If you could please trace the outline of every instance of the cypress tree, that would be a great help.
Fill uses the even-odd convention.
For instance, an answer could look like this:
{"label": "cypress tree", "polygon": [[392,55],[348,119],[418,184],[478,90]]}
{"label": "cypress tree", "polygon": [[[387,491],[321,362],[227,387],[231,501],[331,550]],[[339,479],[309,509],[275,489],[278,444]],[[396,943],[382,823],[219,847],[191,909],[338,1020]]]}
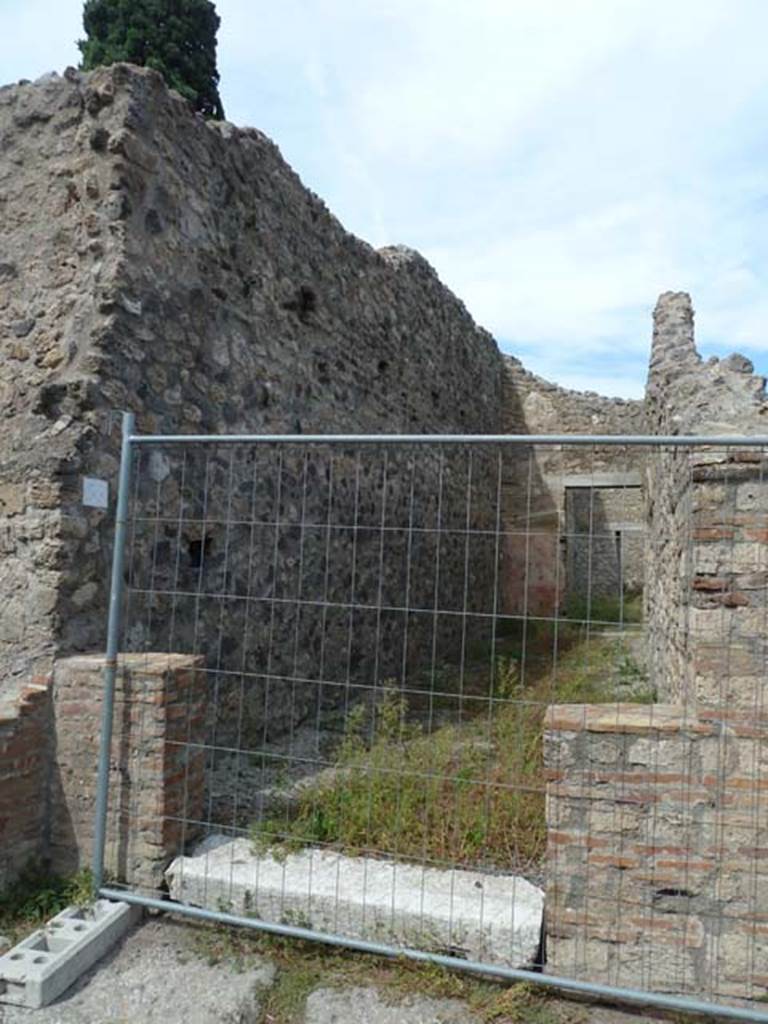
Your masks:
{"label": "cypress tree", "polygon": [[152,68],[162,73],[168,85],[190,100],[196,110],[214,118],[223,119],[224,113],[218,91],[219,77],[216,61],[216,35],[221,21],[211,0],[86,0],[83,12],[83,23],[87,38],[78,42],[82,55],[81,67],[85,70],[124,61]]}

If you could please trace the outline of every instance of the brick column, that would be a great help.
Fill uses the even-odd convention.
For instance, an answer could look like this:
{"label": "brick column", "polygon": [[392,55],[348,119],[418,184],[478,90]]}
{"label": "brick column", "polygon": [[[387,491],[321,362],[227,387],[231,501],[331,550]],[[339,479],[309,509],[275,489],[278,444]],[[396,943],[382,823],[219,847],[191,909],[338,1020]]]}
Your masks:
{"label": "brick column", "polygon": [[50,677],[40,677],[23,687],[18,695],[0,701],[0,890],[10,884],[29,863],[43,859],[45,843],[45,792],[52,741],[50,687]]}
{"label": "brick column", "polygon": [[[205,738],[205,678],[200,657],[176,654],[130,654],[121,656],[116,686],[110,779],[106,869],[113,878],[152,890],[160,885],[165,865],[197,834],[204,807],[204,752],[200,746]],[[53,700],[56,740],[50,789],[51,813],[50,857],[53,870],[65,873],[90,864],[93,840],[100,727],[105,662],[103,656],[89,655],[59,660],[54,667]]]}
{"label": "brick column", "polygon": [[768,670],[768,459],[762,449],[697,452],[691,454],[693,563],[691,569],[689,647],[693,692],[681,696],[688,703],[709,708],[739,708],[763,713],[766,709],[766,674]]}
{"label": "brick column", "polygon": [[545,761],[547,772],[547,950],[549,971],[606,983],[680,993],[761,999],[768,995],[768,862],[764,853],[768,848],[768,720],[750,713],[702,711],[697,715],[671,705],[563,705],[550,707],[545,724]]}

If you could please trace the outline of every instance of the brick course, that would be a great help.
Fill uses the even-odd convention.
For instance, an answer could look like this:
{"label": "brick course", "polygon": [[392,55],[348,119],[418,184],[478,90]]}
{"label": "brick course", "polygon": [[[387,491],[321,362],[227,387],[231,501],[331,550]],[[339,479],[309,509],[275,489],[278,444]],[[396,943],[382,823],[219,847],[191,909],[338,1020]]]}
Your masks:
{"label": "brick course", "polygon": [[547,789],[547,946],[549,971],[617,985],[724,998],[761,998],[768,995],[768,944],[758,940],[768,921],[768,759],[765,754],[768,723],[733,709],[720,716],[712,708],[704,718],[675,705],[552,706],[546,718],[545,757],[550,780]]}

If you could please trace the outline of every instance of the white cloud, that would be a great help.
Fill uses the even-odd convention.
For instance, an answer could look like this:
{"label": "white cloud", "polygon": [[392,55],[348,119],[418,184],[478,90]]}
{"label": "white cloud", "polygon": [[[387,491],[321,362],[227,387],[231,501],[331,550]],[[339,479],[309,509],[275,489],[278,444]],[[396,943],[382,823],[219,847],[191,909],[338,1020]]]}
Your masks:
{"label": "white cloud", "polygon": [[[725,352],[736,346],[768,350],[767,304],[762,295],[768,156],[761,129],[768,105],[768,70],[762,50],[768,27],[768,6],[757,0],[735,4],[720,0],[515,0],[435,0],[374,2],[361,7],[312,0],[287,9],[293,25],[292,60],[304,67],[302,136],[286,136],[285,152],[350,227],[376,244],[400,240],[421,249],[478,320],[531,361],[548,366],[547,351],[558,349],[552,375],[563,382],[601,378],[608,389],[635,394],[643,385],[654,298],[665,289],[688,289],[694,296],[703,348]],[[632,373],[604,371],[604,354],[620,351],[632,362]],[[269,75],[277,68],[268,52]]]}

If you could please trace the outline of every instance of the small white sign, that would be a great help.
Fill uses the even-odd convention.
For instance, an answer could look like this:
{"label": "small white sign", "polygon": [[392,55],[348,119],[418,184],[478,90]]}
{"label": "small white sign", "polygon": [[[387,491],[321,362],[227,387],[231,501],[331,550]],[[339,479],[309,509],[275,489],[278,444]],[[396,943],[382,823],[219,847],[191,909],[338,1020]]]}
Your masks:
{"label": "small white sign", "polygon": [[109,502],[109,486],[107,481],[97,478],[83,477],[83,505],[89,507],[107,509]]}

